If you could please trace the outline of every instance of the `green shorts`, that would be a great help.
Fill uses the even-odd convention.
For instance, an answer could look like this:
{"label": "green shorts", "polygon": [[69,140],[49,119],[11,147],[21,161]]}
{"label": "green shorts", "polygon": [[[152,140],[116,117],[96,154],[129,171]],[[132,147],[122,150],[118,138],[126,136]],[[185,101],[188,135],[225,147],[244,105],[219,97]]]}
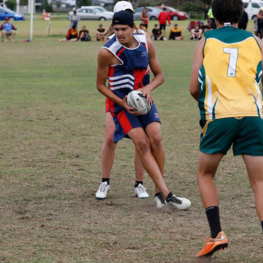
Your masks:
{"label": "green shorts", "polygon": [[200,124],[203,130],[201,134],[200,145],[200,151],[204,153],[210,154],[221,153],[225,155],[233,144],[233,154],[236,155],[263,156],[263,120],[259,117],[244,117],[242,118],[227,118],[212,120],[206,122],[200,121]]}

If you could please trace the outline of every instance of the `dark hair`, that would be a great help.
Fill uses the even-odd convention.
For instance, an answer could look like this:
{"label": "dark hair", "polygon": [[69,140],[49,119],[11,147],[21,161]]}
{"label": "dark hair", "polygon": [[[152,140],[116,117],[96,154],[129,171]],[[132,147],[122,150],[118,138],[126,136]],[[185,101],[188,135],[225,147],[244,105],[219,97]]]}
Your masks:
{"label": "dark hair", "polygon": [[164,6],[162,10],[165,11],[166,11],[166,8]]}
{"label": "dark hair", "polygon": [[215,18],[221,24],[225,24],[223,23],[230,22],[231,24],[235,23],[238,23],[240,19],[241,18],[243,5],[242,0],[214,0],[212,3],[212,11]]}
{"label": "dark hair", "polygon": [[74,24],[72,27],[72,29],[76,29],[78,27]]}

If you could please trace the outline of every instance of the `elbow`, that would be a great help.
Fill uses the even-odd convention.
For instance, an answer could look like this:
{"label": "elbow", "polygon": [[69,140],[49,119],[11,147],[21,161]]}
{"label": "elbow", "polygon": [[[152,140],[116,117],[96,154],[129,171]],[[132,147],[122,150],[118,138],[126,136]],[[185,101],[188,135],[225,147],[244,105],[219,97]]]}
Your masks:
{"label": "elbow", "polygon": [[161,83],[162,85],[165,81],[165,78],[163,72],[161,75]]}

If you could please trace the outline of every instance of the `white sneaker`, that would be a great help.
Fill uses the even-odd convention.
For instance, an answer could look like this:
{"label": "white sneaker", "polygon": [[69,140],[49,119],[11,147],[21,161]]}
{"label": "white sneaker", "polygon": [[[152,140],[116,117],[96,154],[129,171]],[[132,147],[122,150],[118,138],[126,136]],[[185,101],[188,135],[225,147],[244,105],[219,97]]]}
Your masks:
{"label": "white sneaker", "polygon": [[149,195],[146,190],[146,189],[143,185],[139,183],[137,187],[134,188],[135,193],[137,197],[142,199],[150,197],[149,196]]}
{"label": "white sneaker", "polygon": [[172,205],[178,209],[183,210],[184,210],[190,207],[191,205],[191,201],[186,198],[180,197],[176,197],[178,196],[173,195],[171,199],[168,201],[167,202],[167,203]]}
{"label": "white sneaker", "polygon": [[110,185],[105,181],[106,182],[101,182],[100,186],[97,192],[96,191],[96,195],[95,195],[97,199],[105,199],[107,196],[107,194],[110,189]]}
{"label": "white sneaker", "polygon": [[159,194],[157,197],[156,195],[154,199],[156,203],[158,209],[160,209],[166,206],[166,200],[165,202],[164,198],[162,194]]}

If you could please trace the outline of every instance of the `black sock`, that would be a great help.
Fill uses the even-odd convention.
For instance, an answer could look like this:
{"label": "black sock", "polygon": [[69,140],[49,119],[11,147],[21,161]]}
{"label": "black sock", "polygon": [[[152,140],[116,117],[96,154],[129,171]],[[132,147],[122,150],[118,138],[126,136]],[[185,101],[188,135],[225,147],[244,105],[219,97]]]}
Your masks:
{"label": "black sock", "polygon": [[160,193],[156,193],[155,196],[156,197],[162,195],[162,193],[158,192]]}
{"label": "black sock", "polygon": [[211,233],[211,237],[214,238],[217,236],[220,231],[222,231],[220,223],[219,211],[219,207],[217,206],[212,206],[205,209],[205,210],[209,224]]}
{"label": "black sock", "polygon": [[263,231],[263,221],[261,221],[262,233]]}
{"label": "black sock", "polygon": [[138,187],[139,184],[143,185],[143,181],[135,181],[135,185],[134,186],[135,188]]}
{"label": "black sock", "polygon": [[167,202],[171,201],[172,197],[173,197],[173,193],[171,192],[167,195],[166,200]]}
{"label": "black sock", "polygon": [[107,182],[108,186],[110,183],[110,178],[102,178],[102,181],[100,182]]}

